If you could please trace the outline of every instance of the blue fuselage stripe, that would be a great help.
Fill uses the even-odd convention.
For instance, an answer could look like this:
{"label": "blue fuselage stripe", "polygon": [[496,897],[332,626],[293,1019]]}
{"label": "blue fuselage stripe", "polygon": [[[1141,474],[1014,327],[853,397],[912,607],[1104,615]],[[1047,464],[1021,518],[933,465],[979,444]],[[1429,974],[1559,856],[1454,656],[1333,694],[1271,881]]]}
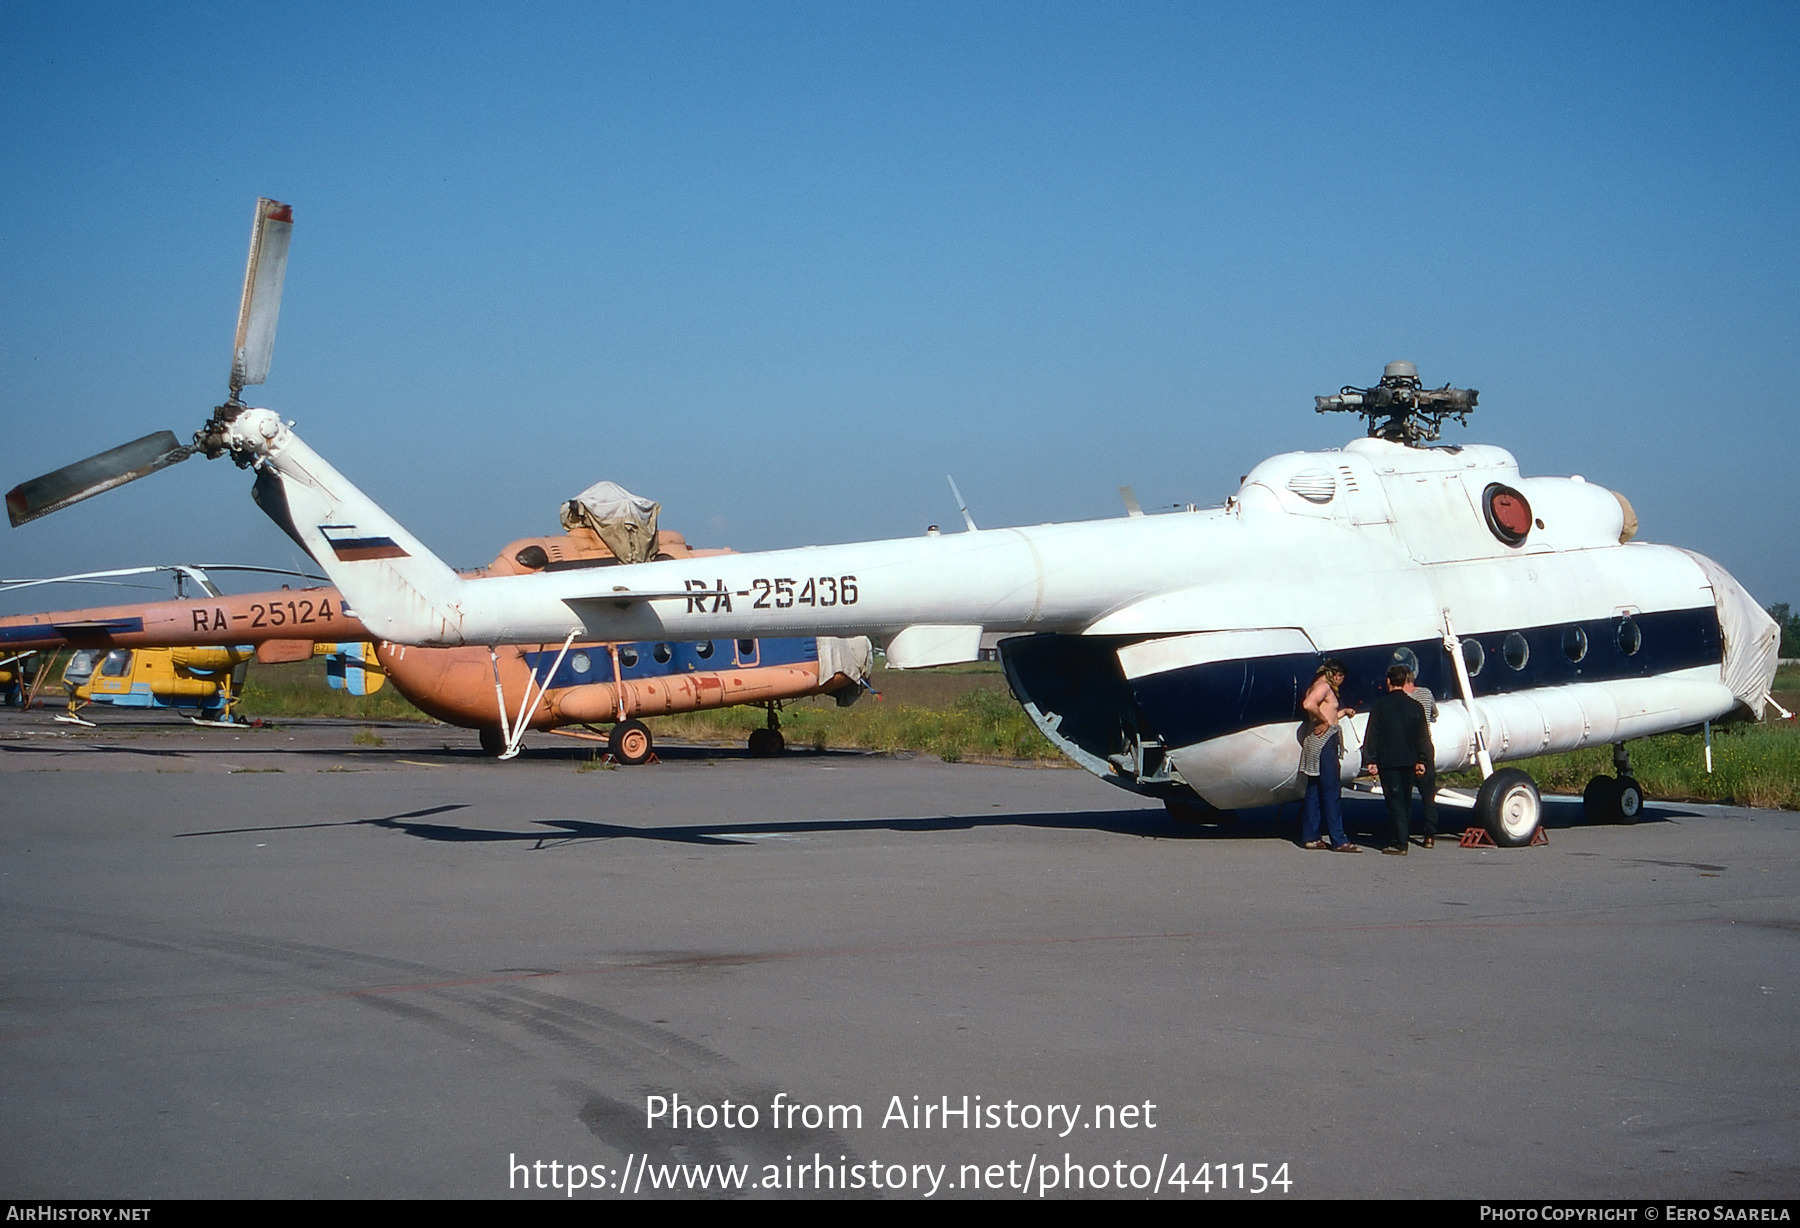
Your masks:
{"label": "blue fuselage stripe", "polygon": [[[1632,616],[1642,642],[1634,654],[1621,646],[1621,618],[1572,623],[1586,635],[1586,651],[1579,661],[1572,660],[1563,643],[1571,623],[1479,633],[1462,637],[1480,644],[1485,660],[1471,681],[1476,697],[1581,683],[1647,677],[1721,662],[1722,640],[1714,607],[1649,613]],[[1167,747],[1186,746],[1261,725],[1300,720],[1300,703],[1323,657],[1299,654],[1192,666],[1139,678],[1129,684],[1146,734],[1154,732]],[[1331,652],[1345,664],[1348,675],[1340,701],[1364,711],[1386,686],[1385,675],[1400,645],[1384,644]],[[1458,690],[1451,661],[1439,638],[1405,644],[1419,661],[1418,682],[1440,698],[1456,698]],[[1512,634],[1522,635],[1526,650],[1521,668],[1512,668],[1505,648]]]}
{"label": "blue fuselage stripe", "polygon": [[0,644],[59,636],[71,642],[87,639],[103,641],[116,633],[140,633],[144,630],[142,617],[134,618],[122,618],[78,625],[61,625],[46,623],[31,625],[0,627]]}
{"label": "blue fuselage stripe", "polygon": [[[618,645],[621,655],[620,677],[625,681],[703,672],[731,672],[739,669],[801,664],[818,660],[817,642],[814,638],[789,637],[756,640],[757,651],[740,665],[736,653],[736,641],[727,639],[701,642],[643,642]],[[613,681],[612,659],[605,644],[573,645],[547,687],[557,689]],[[557,650],[524,652],[524,659],[540,682],[557,658]],[[657,661],[658,649],[667,649],[667,661]],[[585,656],[587,668],[577,668]],[[711,650],[702,655],[703,647]]]}

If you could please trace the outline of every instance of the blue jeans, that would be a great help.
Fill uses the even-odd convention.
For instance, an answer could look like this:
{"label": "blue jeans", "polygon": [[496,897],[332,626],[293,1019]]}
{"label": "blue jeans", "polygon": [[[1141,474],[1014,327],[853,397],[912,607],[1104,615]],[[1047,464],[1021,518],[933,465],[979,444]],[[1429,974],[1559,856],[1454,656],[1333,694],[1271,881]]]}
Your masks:
{"label": "blue jeans", "polygon": [[1341,736],[1334,731],[1321,748],[1319,760],[1320,776],[1303,776],[1306,786],[1302,809],[1302,843],[1311,843],[1319,839],[1322,809],[1333,847],[1347,843],[1343,825],[1340,801],[1342,786],[1340,772]]}

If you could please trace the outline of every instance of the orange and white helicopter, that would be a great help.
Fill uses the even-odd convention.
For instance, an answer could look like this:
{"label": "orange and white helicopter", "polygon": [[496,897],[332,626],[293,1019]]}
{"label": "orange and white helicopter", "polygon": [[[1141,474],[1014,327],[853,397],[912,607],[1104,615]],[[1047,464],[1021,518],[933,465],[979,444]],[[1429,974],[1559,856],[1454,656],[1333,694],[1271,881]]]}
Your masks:
{"label": "orange and white helicopter", "polygon": [[1070,757],[1111,783],[1181,808],[1263,806],[1300,796],[1299,701],[1324,658],[1344,660],[1354,683],[1346,700],[1363,709],[1395,659],[1416,661],[1419,681],[1445,698],[1433,736],[1438,771],[1478,765],[1485,779],[1471,806],[1498,844],[1528,844],[1540,830],[1540,793],[1526,772],[1495,763],[1610,742],[1617,775],[1594,778],[1586,797],[1597,816],[1632,817],[1642,798],[1625,750],[1628,740],[1763,710],[1775,672],[1779,629],[1723,567],[1685,550],[1635,541],[1635,516],[1614,492],[1576,477],[1524,477],[1508,451],[1484,444],[1432,446],[1446,417],[1466,421],[1475,391],[1425,388],[1410,362],[1391,364],[1378,385],[1319,399],[1318,409],[1364,413],[1369,433],[1337,451],[1281,454],[1256,465],[1224,507],[1173,514],[950,534],[617,567],[461,577],[318,454],[275,411],[246,405],[237,394],[266,375],[281,281],[292,218],[286,206],[259,202],[229,398],[186,446],[165,431],[24,483],[6,495],[15,525],[197,453],[255,469],[257,502],[325,569],[378,637],[412,645],[574,644],[578,640],[710,640],[773,635],[870,636],[885,646],[890,668],[974,660],[984,635],[998,634],[1008,682],[1030,716]]}
{"label": "orange and white helicopter", "polygon": [[[238,725],[234,709],[242,696],[247,667],[255,655],[250,645],[178,645],[136,648],[78,647],[64,660],[56,650],[70,645],[67,637],[31,637],[10,648],[17,653],[17,698],[9,692],[8,701],[32,707],[60,660],[62,682],[67,691],[67,711],[56,720],[93,726],[80,712],[93,705],[110,708],[163,709],[190,712],[196,725]],[[211,598],[220,594],[209,573],[231,571],[302,575],[279,568],[210,564],[136,567],[41,579],[0,581],[0,596],[43,585],[77,583],[115,584],[136,588],[130,579],[163,572],[174,574],[177,600],[189,582]],[[83,617],[90,612],[75,611],[61,617],[63,632],[77,634],[105,627]],[[323,645],[320,654],[339,654],[338,645]],[[35,669],[26,663],[35,657]]]}
{"label": "orange and white helicopter", "polygon": [[[866,638],[790,637],[705,641],[581,642],[558,654],[553,644],[439,649],[410,647],[376,640],[334,587],[317,587],[225,596],[206,580],[205,568],[183,567],[177,573],[202,585],[203,597],[0,618],[0,650],[10,654],[75,647],[79,679],[71,679],[71,706],[119,694],[127,704],[202,708],[209,724],[242,692],[241,668],[251,659],[274,665],[325,654],[334,682],[357,694],[377,688],[384,676],[417,708],[447,723],[476,730],[485,751],[507,759],[517,754],[528,729],[605,742],[614,761],[631,766],[651,760],[655,745],[645,717],[744,705],[765,707],[768,723],[750,735],[750,752],[761,757],[782,753],[778,709],[788,701],[824,693],[852,703],[866,686],[873,650]],[[669,561],[714,557],[729,551],[690,548],[680,532],[655,527],[653,510],[632,529],[592,516],[578,498],[565,533],[514,540],[473,577],[617,566],[614,544]],[[145,567],[64,579],[164,570]],[[223,691],[216,671],[227,672]]]}

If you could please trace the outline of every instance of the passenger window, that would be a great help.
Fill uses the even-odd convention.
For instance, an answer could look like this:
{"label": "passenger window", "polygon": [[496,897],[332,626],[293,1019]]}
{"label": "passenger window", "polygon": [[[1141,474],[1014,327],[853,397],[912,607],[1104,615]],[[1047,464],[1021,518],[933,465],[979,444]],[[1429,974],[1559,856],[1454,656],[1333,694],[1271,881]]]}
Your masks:
{"label": "passenger window", "polygon": [[756,655],[758,645],[754,639],[738,639],[737,644],[737,652],[740,657],[752,657]]}
{"label": "passenger window", "polygon": [[712,641],[703,641],[696,645],[695,650],[696,655],[702,659],[708,659],[713,655],[714,647]]}
{"label": "passenger window", "polygon": [[1619,648],[1628,657],[1635,656],[1641,647],[1641,631],[1633,619],[1627,617],[1618,625],[1617,640]]}
{"label": "passenger window", "polygon": [[1419,672],[1419,661],[1414,651],[1405,646],[1400,646],[1394,649],[1390,659],[1391,664],[1397,664],[1406,667],[1416,678]]}
{"label": "passenger window", "polygon": [[1508,666],[1515,671],[1523,670],[1529,659],[1529,646],[1524,636],[1518,632],[1508,633],[1503,645],[1503,656]]}
{"label": "passenger window", "polygon": [[620,646],[619,651],[619,659],[622,666],[627,667],[633,667],[638,663],[639,655],[634,646]]}
{"label": "passenger window", "polygon": [[1578,663],[1584,659],[1588,649],[1588,640],[1584,630],[1577,626],[1570,626],[1564,630],[1562,642],[1563,650],[1571,663]]}
{"label": "passenger window", "polygon": [[104,676],[113,677],[121,677],[129,673],[132,656],[131,650],[118,649],[108,653],[103,663],[101,671]]}
{"label": "passenger window", "polygon": [[1481,645],[1476,641],[1471,639],[1462,641],[1461,645],[1464,663],[1468,674],[1472,678],[1479,675],[1485,663],[1485,653]]}
{"label": "passenger window", "polygon": [[659,664],[666,664],[672,659],[672,647],[667,643],[657,643],[653,650],[653,658]]}

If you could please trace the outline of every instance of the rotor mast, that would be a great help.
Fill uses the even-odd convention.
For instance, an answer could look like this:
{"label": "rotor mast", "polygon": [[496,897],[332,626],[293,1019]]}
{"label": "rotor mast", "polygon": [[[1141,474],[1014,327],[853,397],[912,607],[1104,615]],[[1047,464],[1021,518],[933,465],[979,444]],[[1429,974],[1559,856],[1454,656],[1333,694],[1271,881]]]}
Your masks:
{"label": "rotor mast", "polygon": [[1346,386],[1333,396],[1315,398],[1316,412],[1353,412],[1368,419],[1367,435],[1415,447],[1439,439],[1444,419],[1453,418],[1466,427],[1468,413],[1475,408],[1479,390],[1451,388],[1448,384],[1438,389],[1424,389],[1414,364],[1405,360],[1388,363],[1379,384],[1370,388]]}

